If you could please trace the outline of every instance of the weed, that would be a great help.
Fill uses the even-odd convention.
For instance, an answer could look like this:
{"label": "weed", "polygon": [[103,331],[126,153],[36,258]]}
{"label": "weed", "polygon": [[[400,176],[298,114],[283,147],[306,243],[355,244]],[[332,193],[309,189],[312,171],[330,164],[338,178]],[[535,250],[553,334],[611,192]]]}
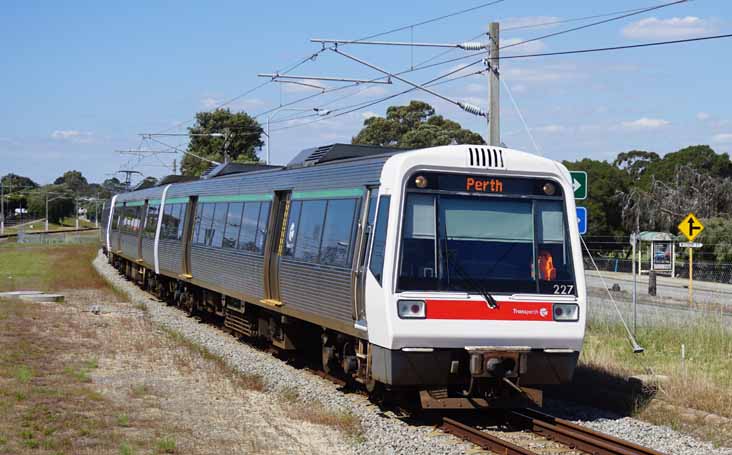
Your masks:
{"label": "weed", "polygon": [[29,382],[33,375],[31,369],[25,365],[21,365],[16,369],[15,376],[18,381],[24,384]]}
{"label": "weed", "polygon": [[169,437],[163,437],[157,441],[156,445],[158,453],[169,454],[175,454],[177,451],[177,446],[175,440]]}
{"label": "weed", "polygon": [[151,393],[151,390],[147,385],[143,384],[137,384],[139,385],[132,386],[130,390],[130,395],[134,398],[141,398]]}
{"label": "weed", "polygon": [[122,442],[119,447],[119,455],[134,455],[134,451],[132,447],[126,442]]}
{"label": "weed", "polygon": [[129,425],[129,419],[128,415],[124,414],[121,414],[117,417],[116,421],[118,426],[124,427],[128,427]]}
{"label": "weed", "polygon": [[287,402],[293,403],[298,401],[297,400],[299,399],[299,395],[296,389],[288,387],[282,390],[279,395],[280,395],[281,399]]}

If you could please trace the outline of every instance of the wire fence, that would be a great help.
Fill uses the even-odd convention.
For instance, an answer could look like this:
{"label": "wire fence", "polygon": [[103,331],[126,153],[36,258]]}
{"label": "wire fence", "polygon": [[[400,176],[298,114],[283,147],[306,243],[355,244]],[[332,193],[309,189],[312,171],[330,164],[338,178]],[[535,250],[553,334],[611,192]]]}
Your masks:
{"label": "wire fence", "polygon": [[[732,284],[732,263],[719,263],[703,261],[693,261],[693,280],[719,283]],[[593,256],[595,262],[600,270],[608,272],[628,273],[632,273],[632,260],[608,257]],[[686,261],[677,261],[673,271],[673,276],[677,278],[688,278],[689,274],[689,263]],[[650,260],[644,260],[640,262],[640,269],[643,274],[647,274],[651,267]],[[590,270],[594,268],[589,258],[585,256],[584,263],[585,270]],[[670,276],[671,272],[670,266],[668,270],[657,270],[657,274]]]}

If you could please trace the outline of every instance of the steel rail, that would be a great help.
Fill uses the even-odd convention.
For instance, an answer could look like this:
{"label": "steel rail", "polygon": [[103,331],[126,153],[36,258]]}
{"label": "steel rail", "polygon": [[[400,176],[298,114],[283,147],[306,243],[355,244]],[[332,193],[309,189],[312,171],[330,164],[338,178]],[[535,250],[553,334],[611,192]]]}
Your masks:
{"label": "steel rail", "polygon": [[535,433],[548,439],[556,441],[582,451],[595,455],[663,455],[661,452],[593,430],[589,428],[533,410],[526,409],[519,411],[512,411],[509,415],[509,421],[524,427]]}
{"label": "steel rail", "polygon": [[479,430],[473,427],[449,418],[444,417],[442,421],[441,429],[446,432],[468,441],[481,447],[503,455],[537,455],[535,452]]}

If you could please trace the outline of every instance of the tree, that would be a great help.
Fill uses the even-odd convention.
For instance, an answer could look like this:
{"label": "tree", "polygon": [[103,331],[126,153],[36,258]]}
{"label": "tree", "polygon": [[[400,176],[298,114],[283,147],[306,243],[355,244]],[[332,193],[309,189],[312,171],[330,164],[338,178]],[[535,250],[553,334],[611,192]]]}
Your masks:
{"label": "tree", "polygon": [[73,193],[64,185],[47,185],[31,192],[28,196],[28,209],[30,213],[39,218],[45,217],[46,209],[46,195],[49,198],[48,207],[49,222],[58,223],[64,218],[73,215],[75,203]]}
{"label": "tree", "polygon": [[660,160],[658,153],[636,150],[632,150],[632,151],[620,153],[614,161],[613,165],[626,171],[634,181],[638,180],[644,173],[648,167],[650,165]]}
{"label": "tree", "polygon": [[405,148],[418,148],[454,144],[486,144],[479,134],[463,128],[459,123],[446,119],[440,115],[436,115],[433,107],[423,101],[411,101],[407,106],[390,106],[387,110],[386,117],[371,117],[365,120],[363,129],[352,139],[352,144],[361,144],[398,147]]}
{"label": "tree", "polygon": [[1,178],[0,181],[5,188],[6,193],[14,188],[17,189],[22,189],[37,188],[38,184],[28,177],[21,176],[11,173],[9,173]]}
{"label": "tree", "polygon": [[668,183],[674,182],[678,174],[680,167],[686,166],[699,172],[705,173],[714,177],[727,178],[732,177],[732,162],[727,154],[717,154],[709,145],[696,145],[683,148],[676,152],[668,153],[661,159],[653,162],[647,165],[641,179],[642,186],[646,189],[650,188],[652,179]]}
{"label": "tree", "polygon": [[57,178],[54,182],[55,185],[64,185],[68,188],[77,193],[82,193],[87,189],[88,185],[87,179],[83,176],[81,172],[75,170],[71,170],[64,173],[61,177]]}
{"label": "tree", "polygon": [[108,194],[103,197],[105,197],[125,191],[125,186],[117,177],[113,177],[104,181],[101,186]]}
{"label": "tree", "polygon": [[261,138],[263,131],[260,125],[254,118],[243,112],[232,113],[227,109],[217,109],[212,112],[200,112],[196,114],[196,124],[188,130],[192,134],[222,133],[226,137],[192,136],[187,149],[189,153],[183,159],[181,165],[181,174],[191,176],[199,176],[210,167],[211,163],[195,157],[197,156],[218,162],[224,162],[224,146],[230,161],[241,163],[259,162],[256,149],[263,145]]}

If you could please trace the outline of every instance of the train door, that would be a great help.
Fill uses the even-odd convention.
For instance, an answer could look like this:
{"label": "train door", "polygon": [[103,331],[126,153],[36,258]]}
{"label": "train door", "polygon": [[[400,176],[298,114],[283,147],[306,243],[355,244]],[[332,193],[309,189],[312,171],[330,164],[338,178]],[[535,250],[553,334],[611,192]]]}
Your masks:
{"label": "train door", "polygon": [[365,296],[365,269],[367,256],[367,252],[369,248],[375,214],[378,191],[378,187],[368,187],[364,199],[364,208],[360,217],[357,238],[357,247],[354,253],[354,262],[352,276],[352,288],[354,291],[354,319],[358,325],[365,326],[366,319]]}
{"label": "train door", "polygon": [[137,253],[136,258],[138,262],[142,261],[143,256],[142,253],[142,241],[147,220],[148,200],[145,200],[143,205],[138,209],[142,212],[139,215],[139,225],[137,243]]}
{"label": "train door", "polygon": [[289,212],[291,197],[291,192],[289,191],[276,191],[274,196],[268,229],[269,234],[266,239],[265,250],[264,277],[265,299],[273,303],[277,303],[281,302],[279,282],[279,267],[280,259],[284,246],[286,234],[286,222]]}
{"label": "train door", "polygon": [[198,202],[197,204],[198,196],[191,196],[187,205],[186,203],[186,209],[184,219],[180,221],[183,222],[184,226],[181,240],[183,251],[181,268],[183,276],[192,277],[191,256],[191,249],[194,232],[193,232],[197,224],[196,218]]}

